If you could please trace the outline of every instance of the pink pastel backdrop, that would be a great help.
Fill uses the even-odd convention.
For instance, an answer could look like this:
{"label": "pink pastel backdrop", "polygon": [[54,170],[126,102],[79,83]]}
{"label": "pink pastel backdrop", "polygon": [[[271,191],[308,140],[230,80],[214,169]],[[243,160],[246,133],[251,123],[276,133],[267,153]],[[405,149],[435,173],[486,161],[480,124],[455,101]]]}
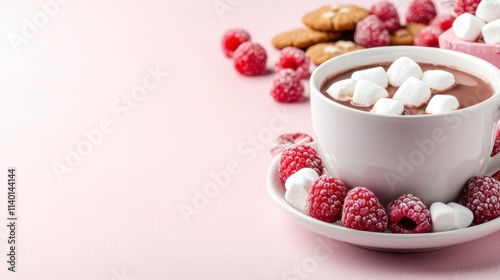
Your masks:
{"label": "pink pastel backdrop", "polygon": [[[308,102],[286,105],[275,103],[269,94],[273,74],[257,77],[243,77],[235,72],[230,61],[221,54],[220,41],[222,33],[229,28],[242,27],[251,33],[253,41],[261,43],[267,49],[269,70],[279,55],[269,42],[275,34],[302,25],[300,19],[305,12],[324,4],[351,2],[367,7],[375,1],[255,1],[233,0],[187,1],[131,1],[24,0],[0,2],[0,120],[1,130],[0,161],[6,183],[6,167],[17,166],[18,245],[16,273],[7,271],[7,185],[0,190],[0,279],[265,279],[337,279],[341,278],[398,279],[491,279],[500,273],[500,232],[475,241],[435,252],[403,255],[373,252],[322,237],[299,226],[273,203],[266,191],[265,176],[272,157],[269,152],[270,140],[282,133],[300,131],[313,135]],[[26,24],[24,19],[40,23],[19,41]],[[52,3],[50,17],[44,18],[41,3]],[[393,1],[403,13],[410,1]],[[71,152],[77,149],[87,154],[79,159]],[[209,190],[210,198],[203,200],[198,193]],[[195,209],[192,215],[186,217],[180,209]],[[87,134],[94,135],[94,144],[88,146]],[[140,92],[146,78],[151,89]],[[151,72],[156,72],[156,83],[152,86]],[[442,12],[446,5],[435,1]],[[224,188],[213,188],[215,183]]]}

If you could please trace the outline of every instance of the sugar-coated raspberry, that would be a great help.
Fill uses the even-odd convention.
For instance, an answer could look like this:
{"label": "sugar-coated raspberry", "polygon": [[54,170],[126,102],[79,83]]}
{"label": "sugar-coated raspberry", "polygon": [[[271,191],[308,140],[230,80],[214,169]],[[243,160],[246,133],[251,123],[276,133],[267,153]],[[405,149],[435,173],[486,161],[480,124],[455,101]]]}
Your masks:
{"label": "sugar-coated raspberry", "polygon": [[457,0],[455,3],[454,10],[457,15],[457,16],[462,14],[465,13],[469,13],[473,15],[475,15],[476,10],[481,0]]}
{"label": "sugar-coated raspberry", "polygon": [[490,156],[493,156],[499,153],[500,151],[500,135],[497,134],[496,138],[495,139],[494,145]]}
{"label": "sugar-coated raspberry", "polygon": [[280,52],[280,56],[275,66],[276,71],[283,69],[288,68],[292,69],[296,71],[300,78],[304,78],[308,76],[310,64],[310,60],[303,50],[295,47],[284,47]]}
{"label": "sugar-coated raspberry", "polygon": [[410,5],[408,11],[406,15],[406,23],[420,23],[427,24],[437,15],[435,4],[430,0],[413,0]]}
{"label": "sugar-coated raspberry", "polygon": [[383,24],[376,15],[369,15],[363,19],[357,24],[354,35],[354,42],[364,47],[368,48],[372,47],[385,46],[389,45],[390,40],[390,36],[388,31]]}
{"label": "sugar-coated raspberry", "polygon": [[407,234],[410,233],[425,233],[430,232],[432,224],[431,219],[430,212],[425,204],[417,197],[411,194],[405,194],[388,204],[389,228],[391,232]]}
{"label": "sugar-coated raspberry", "polygon": [[442,29],[436,26],[426,26],[415,36],[414,41],[414,45],[419,46],[435,47],[439,47],[439,39],[438,41],[439,36],[443,33]]}
{"label": "sugar-coated raspberry", "polygon": [[373,192],[364,187],[355,187],[348,192],[344,202],[341,220],[345,227],[353,229],[375,232],[383,232],[387,229],[388,217],[384,208],[380,203],[378,199]]}
{"label": "sugar-coated raspberry", "polygon": [[236,29],[231,29],[225,32],[222,39],[222,45],[223,51],[226,56],[230,58],[232,57],[235,50],[243,43],[251,40],[250,34],[246,31],[242,29],[238,28],[234,28]]}
{"label": "sugar-coated raspberry", "polygon": [[279,71],[275,76],[272,84],[271,91],[271,95],[276,101],[284,103],[290,103],[295,102],[301,99],[304,95],[305,89],[301,82],[300,77],[294,69],[286,68]]}
{"label": "sugar-coated raspberry", "polygon": [[465,187],[461,202],[463,205],[472,211],[474,216],[473,223],[476,224],[481,224],[494,219],[500,216],[500,181],[497,180],[489,176],[475,176],[470,179]]}
{"label": "sugar-coated raspberry", "polygon": [[301,169],[306,167],[314,169],[319,175],[323,175],[323,165],[321,160],[317,151],[310,146],[303,144],[299,144],[297,145],[291,146],[285,149],[282,154],[280,159],[279,168],[279,173],[280,179],[284,182],[289,176],[293,174],[297,171]]}
{"label": "sugar-coated raspberry", "polygon": [[256,43],[248,42],[244,42],[236,49],[233,55],[233,63],[236,70],[240,73],[247,76],[253,76],[263,74],[266,69],[267,54],[264,48],[260,45]]}
{"label": "sugar-coated raspberry", "polygon": [[325,222],[332,223],[341,220],[343,203],[348,191],[347,186],[337,178],[332,176],[322,175],[313,184],[309,192],[309,213],[311,217]]}
{"label": "sugar-coated raspberry", "polygon": [[275,141],[275,142],[270,149],[271,154],[275,156],[282,152],[284,149],[290,146],[297,144],[305,144],[313,142],[314,140],[312,137],[307,134],[303,133],[286,133],[288,134],[283,134],[278,137]]}
{"label": "sugar-coated raspberry", "polygon": [[454,21],[456,18],[456,16],[451,14],[440,14],[435,17],[429,22],[429,26],[434,26],[438,27],[442,30],[445,31],[449,29],[452,25]]}
{"label": "sugar-coated raspberry", "polygon": [[381,1],[377,2],[370,7],[370,13],[377,16],[378,18],[389,32],[390,33],[394,32],[401,27],[400,19],[396,8],[391,2],[387,1]]}

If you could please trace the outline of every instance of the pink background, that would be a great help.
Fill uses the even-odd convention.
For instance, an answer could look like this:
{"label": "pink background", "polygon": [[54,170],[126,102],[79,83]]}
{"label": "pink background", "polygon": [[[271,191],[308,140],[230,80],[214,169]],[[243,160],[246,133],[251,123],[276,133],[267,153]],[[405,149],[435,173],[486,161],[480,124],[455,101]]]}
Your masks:
{"label": "pink background", "polygon": [[[183,1],[133,0],[111,1],[61,1],[51,6],[53,14],[45,23],[38,0],[19,1],[2,1],[0,5],[0,118],[1,130],[0,161],[6,183],[6,167],[17,166],[18,261],[16,274],[7,271],[7,188],[4,182],[0,194],[0,279],[287,279],[330,279],[334,278],[407,279],[491,279],[500,274],[500,232],[482,239],[435,252],[403,255],[374,252],[325,238],[301,227],[275,205],[266,192],[265,176],[272,157],[269,152],[272,140],[282,133],[301,131],[313,135],[308,102],[286,105],[276,103],[269,94],[273,73],[258,77],[244,77],[235,72],[230,60],[221,55],[220,37],[227,28],[242,27],[250,32],[254,41],[262,44],[268,52],[270,70],[279,54],[269,43],[275,34],[302,25],[300,19],[303,14],[324,4],[345,3],[340,1],[253,1],[235,0]],[[16,49],[8,39],[26,29],[24,18],[34,20],[42,21]],[[154,69],[161,74],[155,87],[147,78]],[[54,164],[67,165],[60,181],[54,169]],[[222,3],[231,9],[219,14],[213,4]],[[78,149],[87,155],[77,160],[70,152]],[[410,1],[393,1],[404,12]],[[181,207],[194,209],[192,216],[182,216]],[[138,92],[145,78],[150,91]],[[352,1],[348,2],[367,6],[375,1]],[[95,135],[94,145],[85,139],[88,133]],[[209,191],[210,198],[200,199],[199,192]],[[95,134],[104,121],[110,128]],[[212,188],[216,182],[223,188]]]}

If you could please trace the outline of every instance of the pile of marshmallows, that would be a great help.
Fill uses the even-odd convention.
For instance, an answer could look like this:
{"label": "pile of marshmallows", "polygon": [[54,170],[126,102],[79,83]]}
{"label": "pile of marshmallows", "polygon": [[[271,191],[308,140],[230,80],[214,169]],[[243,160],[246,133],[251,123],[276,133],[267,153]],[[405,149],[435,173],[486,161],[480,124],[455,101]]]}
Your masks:
{"label": "pile of marshmallows", "polygon": [[500,44],[500,0],[482,0],[477,7],[475,15],[468,13],[464,13],[457,17],[453,23],[452,28],[456,36],[460,39],[467,41],[476,41],[482,37],[483,41],[487,44]]}
{"label": "pile of marshmallows", "polygon": [[[454,88],[457,84],[453,74],[444,70],[428,70],[423,73],[419,64],[407,57],[400,57],[391,64],[386,72],[383,67],[375,67],[363,70],[353,72],[350,78],[338,81],[332,84],[326,91],[334,100],[346,101],[350,100],[352,105],[362,107],[373,107],[370,111],[377,114],[392,115],[400,115],[404,113],[405,107],[410,108],[418,108],[426,104],[425,112],[429,114],[437,114],[450,112],[459,109],[459,102],[455,96],[443,94],[432,95],[435,93],[442,93]],[[389,85],[398,88],[391,99],[386,89]]]}
{"label": "pile of marshmallows", "polygon": [[[429,208],[431,216],[431,231],[438,232],[467,228],[473,222],[473,212],[466,207],[458,203],[452,202],[445,204],[441,202],[433,202]],[[318,174],[314,169],[308,168],[302,168],[287,178],[285,182],[285,199],[290,205],[304,214],[309,215],[308,202],[309,204],[309,192],[313,182],[319,178]]]}

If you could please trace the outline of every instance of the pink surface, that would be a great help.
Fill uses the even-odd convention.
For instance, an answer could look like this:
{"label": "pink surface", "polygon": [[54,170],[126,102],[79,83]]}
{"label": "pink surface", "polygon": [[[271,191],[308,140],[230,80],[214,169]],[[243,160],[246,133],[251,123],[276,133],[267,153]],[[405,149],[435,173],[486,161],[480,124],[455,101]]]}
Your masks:
{"label": "pink surface", "polygon": [[[299,131],[312,134],[309,102],[287,105],[278,104],[268,95],[273,74],[251,78],[238,75],[220,49],[220,37],[227,28],[243,27],[268,50],[270,70],[278,55],[269,42],[276,33],[301,25],[300,18],[306,10],[341,1],[245,1],[241,0],[193,1],[69,1],[2,1],[0,7],[0,82],[1,166],[6,180],[6,167],[15,166],[18,171],[18,244],[16,273],[7,271],[7,196],[6,183],[0,192],[0,260],[0,279],[296,279],[368,278],[373,279],[468,279],[472,278],[491,279],[500,273],[500,232],[469,243],[430,253],[398,255],[370,251],[325,238],[301,227],[276,206],[266,192],[265,176],[272,159],[269,150],[271,140],[282,133]],[[191,217],[183,217],[180,207],[199,207]],[[44,18],[41,3],[57,3],[50,7],[52,16]],[[27,36],[17,40],[17,53],[11,42],[12,34],[22,35],[23,29]],[[29,31],[25,19],[33,21],[34,16],[39,24]],[[199,191],[210,191],[210,199],[200,200]],[[366,6],[374,1],[348,1]],[[86,155],[78,159],[73,153],[78,149]],[[396,1],[405,10],[410,1]],[[228,9],[221,13],[216,12],[215,5]],[[59,166],[60,178],[53,166]]]}

